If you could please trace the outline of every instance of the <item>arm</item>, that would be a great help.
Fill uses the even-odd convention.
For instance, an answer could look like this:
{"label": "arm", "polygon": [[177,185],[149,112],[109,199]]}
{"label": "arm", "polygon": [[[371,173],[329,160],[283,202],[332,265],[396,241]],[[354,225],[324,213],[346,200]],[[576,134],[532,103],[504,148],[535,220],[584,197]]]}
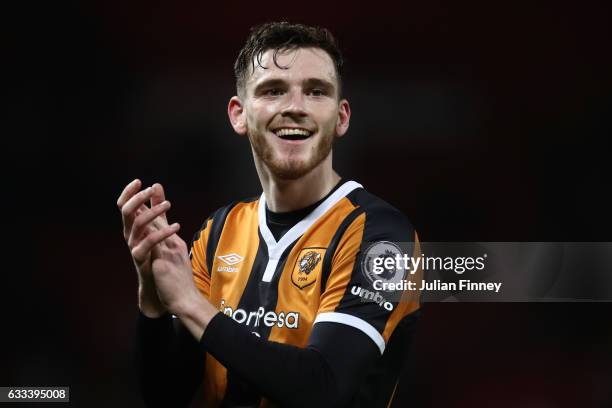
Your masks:
{"label": "arm", "polygon": [[[191,398],[202,377],[204,357],[200,352],[196,341],[177,319],[172,319],[159,299],[153,274],[152,267],[161,254],[160,248],[166,244],[150,245],[150,241],[165,237],[178,229],[176,225],[169,227],[165,213],[170,207],[170,203],[165,201],[163,188],[158,183],[140,192],[141,182],[137,179],[126,186],[117,201],[122,216],[124,237],[131,253],[138,277],[138,304],[140,309],[136,337],[136,359],[143,396],[147,406],[186,406]],[[150,208],[145,204],[150,200]]]}
{"label": "arm", "polygon": [[204,365],[204,354],[193,337],[178,320],[166,314],[158,318],[149,318],[141,312],[138,317],[136,339],[136,363],[141,390],[145,404],[149,407],[184,407],[188,405],[203,377]]}
{"label": "arm", "polygon": [[211,354],[224,365],[254,386],[262,395],[284,407],[327,407],[346,406],[367,373],[380,356],[378,348],[367,336],[350,326],[328,323],[320,323],[315,326],[307,347],[301,348],[290,345],[268,341],[252,335],[245,327],[219,312],[211,321],[205,331],[200,343],[202,348]]}

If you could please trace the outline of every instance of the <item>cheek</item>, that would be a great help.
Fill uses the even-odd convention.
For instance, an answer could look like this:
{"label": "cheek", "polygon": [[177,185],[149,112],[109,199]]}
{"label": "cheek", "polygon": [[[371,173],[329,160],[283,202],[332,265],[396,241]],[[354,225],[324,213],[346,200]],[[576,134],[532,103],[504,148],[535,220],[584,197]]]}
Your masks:
{"label": "cheek", "polygon": [[274,116],[277,110],[273,104],[259,104],[255,103],[250,107],[248,116],[250,123],[259,126],[267,124]]}
{"label": "cheek", "polygon": [[321,124],[325,124],[327,126],[333,123],[334,127],[338,117],[338,109],[335,103],[325,103],[320,105],[315,106],[312,110],[313,114]]}
{"label": "cheek", "polygon": [[335,129],[337,122],[337,113],[335,112],[332,114],[326,113],[328,114],[321,118],[321,124],[326,130],[330,131],[334,129]]}

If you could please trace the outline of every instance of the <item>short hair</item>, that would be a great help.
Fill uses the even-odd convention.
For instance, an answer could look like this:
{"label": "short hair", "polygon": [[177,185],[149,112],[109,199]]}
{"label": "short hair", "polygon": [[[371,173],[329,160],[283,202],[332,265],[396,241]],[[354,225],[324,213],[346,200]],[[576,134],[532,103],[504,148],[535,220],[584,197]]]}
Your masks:
{"label": "short hair", "polygon": [[343,62],[343,58],[337,41],[329,30],[325,28],[300,24],[292,24],[285,21],[280,22],[272,22],[252,27],[250,34],[245,44],[240,51],[234,65],[237,93],[241,94],[245,89],[249,71],[249,64],[255,72],[255,63],[265,69],[261,64],[261,59],[264,53],[269,50],[274,50],[273,61],[276,66],[282,69],[289,68],[278,65],[277,58],[279,51],[310,47],[319,48],[327,52],[334,64],[338,82],[338,98],[341,94],[341,73]]}

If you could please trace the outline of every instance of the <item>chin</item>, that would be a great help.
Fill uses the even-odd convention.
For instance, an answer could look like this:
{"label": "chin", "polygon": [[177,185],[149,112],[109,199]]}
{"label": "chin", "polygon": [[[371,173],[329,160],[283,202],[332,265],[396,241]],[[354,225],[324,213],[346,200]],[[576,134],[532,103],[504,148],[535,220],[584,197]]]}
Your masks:
{"label": "chin", "polygon": [[273,174],[277,177],[281,179],[288,180],[295,180],[300,178],[309,173],[313,169],[308,167],[296,166],[275,166],[270,168]]}
{"label": "chin", "polygon": [[292,160],[290,161],[275,161],[271,163],[266,163],[268,167],[276,177],[286,180],[293,180],[298,179],[302,177],[310,172],[316,167],[317,163],[310,162],[301,160]]}
{"label": "chin", "polygon": [[273,147],[256,138],[252,138],[251,142],[254,152],[275,177],[284,180],[296,180],[308,174],[321,165],[331,152],[332,143],[319,145],[308,149],[299,149],[288,151],[275,151]]}

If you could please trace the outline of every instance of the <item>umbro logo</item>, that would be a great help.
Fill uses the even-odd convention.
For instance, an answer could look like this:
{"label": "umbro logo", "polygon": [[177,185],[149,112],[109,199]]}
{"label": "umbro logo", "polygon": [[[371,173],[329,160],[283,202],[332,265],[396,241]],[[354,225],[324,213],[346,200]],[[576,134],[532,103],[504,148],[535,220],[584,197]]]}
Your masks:
{"label": "umbro logo", "polygon": [[240,262],[244,259],[243,257],[235,253],[231,253],[226,255],[218,256],[219,259],[228,265],[234,265]]}
{"label": "umbro logo", "polygon": [[[227,255],[218,256],[218,259],[227,265],[234,265],[239,263],[245,258],[235,253],[225,254]],[[238,272],[238,267],[224,266],[219,265],[217,268],[217,271],[222,272]]]}

